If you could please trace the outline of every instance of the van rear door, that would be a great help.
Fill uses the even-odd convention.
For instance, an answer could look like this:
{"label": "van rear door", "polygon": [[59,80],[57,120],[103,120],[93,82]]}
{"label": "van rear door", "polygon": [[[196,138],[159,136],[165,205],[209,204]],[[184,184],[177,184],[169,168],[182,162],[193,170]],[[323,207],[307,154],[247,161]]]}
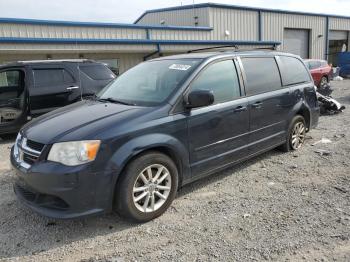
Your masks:
{"label": "van rear door", "polygon": [[245,88],[247,99],[248,97],[250,112],[250,123],[249,128],[250,132],[249,139],[249,154],[257,153],[271,147],[276,146],[284,141],[286,136],[286,132],[288,124],[289,114],[293,105],[291,101],[291,93],[289,87],[283,87],[277,62],[275,57],[271,56],[267,57],[243,57],[241,60],[244,70]]}
{"label": "van rear door", "polygon": [[30,111],[32,116],[37,116],[67,105],[73,103],[81,98],[81,92],[78,81],[74,78],[73,73],[63,66],[57,65],[39,65],[31,67],[32,75],[32,84],[29,89],[30,101]]}

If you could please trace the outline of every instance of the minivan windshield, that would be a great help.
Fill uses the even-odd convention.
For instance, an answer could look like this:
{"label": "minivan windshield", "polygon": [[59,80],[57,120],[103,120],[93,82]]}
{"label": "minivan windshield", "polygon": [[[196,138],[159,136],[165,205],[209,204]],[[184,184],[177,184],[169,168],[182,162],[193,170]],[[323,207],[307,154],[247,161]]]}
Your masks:
{"label": "minivan windshield", "polygon": [[159,105],[166,101],[178,88],[187,78],[200,63],[203,59],[171,59],[167,60],[159,60],[144,62],[134,67],[127,71],[115,80],[109,84],[97,94],[97,98],[105,101],[142,106],[154,106]]}

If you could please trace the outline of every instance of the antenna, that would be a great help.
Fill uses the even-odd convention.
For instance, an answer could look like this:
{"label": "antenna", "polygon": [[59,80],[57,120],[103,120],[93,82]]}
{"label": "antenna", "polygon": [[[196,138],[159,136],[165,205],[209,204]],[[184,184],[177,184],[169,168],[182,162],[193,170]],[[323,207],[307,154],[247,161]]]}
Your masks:
{"label": "antenna", "polygon": [[82,100],[83,98],[82,83],[81,78],[81,74],[80,65],[81,64],[77,63],[78,74],[79,82],[79,86],[81,97]]}

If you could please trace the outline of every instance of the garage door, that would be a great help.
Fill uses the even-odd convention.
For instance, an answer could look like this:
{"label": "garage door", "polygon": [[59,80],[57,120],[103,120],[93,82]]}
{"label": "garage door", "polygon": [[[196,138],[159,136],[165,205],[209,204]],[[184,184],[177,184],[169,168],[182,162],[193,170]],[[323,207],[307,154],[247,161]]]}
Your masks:
{"label": "garage door", "polygon": [[284,33],[283,46],[284,51],[287,52],[301,56],[303,58],[309,58],[309,30],[293,29],[284,29]]}
{"label": "garage door", "polygon": [[346,31],[341,31],[331,30],[329,33],[329,40],[342,40],[347,41],[348,37],[348,32]]}

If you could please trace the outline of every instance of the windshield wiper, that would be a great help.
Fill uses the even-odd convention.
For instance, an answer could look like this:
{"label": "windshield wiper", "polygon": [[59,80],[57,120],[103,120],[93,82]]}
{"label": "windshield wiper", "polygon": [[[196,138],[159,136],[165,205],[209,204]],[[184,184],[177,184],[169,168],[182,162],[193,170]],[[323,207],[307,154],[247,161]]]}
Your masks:
{"label": "windshield wiper", "polygon": [[130,105],[135,106],[135,104],[119,100],[115,99],[111,97],[107,97],[109,98],[97,98],[97,100],[102,101],[110,102],[113,103],[117,103],[125,105]]}

